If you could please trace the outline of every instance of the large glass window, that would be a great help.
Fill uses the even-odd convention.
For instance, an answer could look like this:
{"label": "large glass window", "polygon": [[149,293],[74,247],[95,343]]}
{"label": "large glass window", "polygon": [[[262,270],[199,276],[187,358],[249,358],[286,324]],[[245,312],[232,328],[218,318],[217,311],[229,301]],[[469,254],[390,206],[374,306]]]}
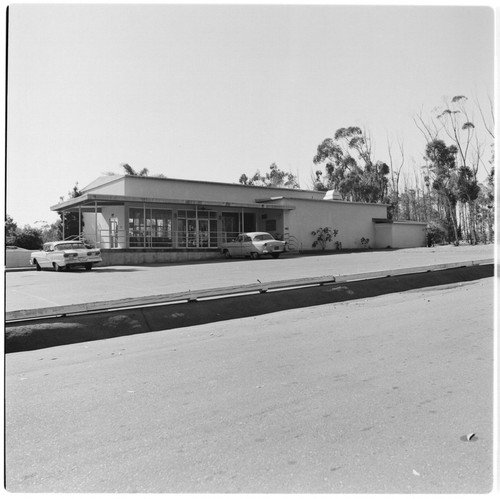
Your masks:
{"label": "large glass window", "polygon": [[163,209],[131,207],[129,210],[129,224],[128,231],[130,247],[163,248],[172,246],[172,211]]}
{"label": "large glass window", "polygon": [[241,231],[241,213],[222,212],[222,239],[224,243],[231,241],[236,238]]}
{"label": "large glass window", "polygon": [[217,212],[202,210],[198,211],[194,210],[178,210],[177,233],[177,245],[180,247],[200,248],[207,247],[218,247],[217,232]]}

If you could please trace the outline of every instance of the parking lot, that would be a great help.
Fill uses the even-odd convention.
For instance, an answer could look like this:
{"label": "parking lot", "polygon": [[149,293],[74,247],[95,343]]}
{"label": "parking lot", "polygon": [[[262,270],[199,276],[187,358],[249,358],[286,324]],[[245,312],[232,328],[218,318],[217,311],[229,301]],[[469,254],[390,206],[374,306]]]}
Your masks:
{"label": "parking lot", "polygon": [[307,255],[288,255],[278,260],[271,259],[249,260],[242,259],[209,261],[199,263],[96,267],[91,272],[77,271],[58,273],[51,271],[37,272],[33,270],[6,272],[6,312],[111,300],[117,300],[193,290],[200,290],[221,287],[291,279],[317,277],[329,275],[340,276],[366,272],[379,271],[490,259],[494,257],[494,245],[463,246],[455,247],[451,245],[428,248],[416,248],[397,250],[334,253]]}

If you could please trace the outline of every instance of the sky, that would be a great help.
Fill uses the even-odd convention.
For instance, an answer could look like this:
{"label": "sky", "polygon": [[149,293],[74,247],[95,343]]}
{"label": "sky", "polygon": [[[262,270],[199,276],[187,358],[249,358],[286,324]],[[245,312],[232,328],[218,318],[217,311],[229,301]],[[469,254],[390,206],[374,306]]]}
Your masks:
{"label": "sky", "polygon": [[455,95],[465,95],[489,109],[488,99],[494,96],[494,10],[490,7],[458,5],[438,6],[410,6],[272,5],[98,4],[16,4],[9,7],[8,59],[6,211],[20,227],[40,221],[55,222],[58,214],[49,210],[77,184],[81,189],[106,172],[122,173],[121,163],[127,163],[137,170],[148,168],[150,174],[185,179],[237,183],[241,174],[264,173],[272,163],[298,176],[302,188],[311,188],[317,146],[341,127],[358,126],[369,131],[376,160],[388,161],[388,143],[392,143],[394,159],[398,161],[398,141],[404,145],[404,171],[409,179],[422,163],[425,140],[413,121],[418,112],[428,116],[432,109]]}

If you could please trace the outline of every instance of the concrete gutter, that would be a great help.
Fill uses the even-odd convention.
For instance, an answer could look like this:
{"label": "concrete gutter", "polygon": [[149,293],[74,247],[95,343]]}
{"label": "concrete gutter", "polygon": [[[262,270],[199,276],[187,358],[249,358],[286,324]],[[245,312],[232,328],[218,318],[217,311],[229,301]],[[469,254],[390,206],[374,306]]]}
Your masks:
{"label": "concrete gutter", "polygon": [[97,304],[93,309],[88,304],[51,308],[49,316],[40,317],[31,311],[17,311],[7,317],[5,344],[6,353],[45,348],[54,346],[170,329],[258,315],[284,310],[359,299],[432,286],[455,284],[494,276],[493,259],[477,262],[466,262],[352,275],[321,278],[306,280],[283,281],[247,286],[202,290],[180,297],[178,293],[128,301],[124,300]]}

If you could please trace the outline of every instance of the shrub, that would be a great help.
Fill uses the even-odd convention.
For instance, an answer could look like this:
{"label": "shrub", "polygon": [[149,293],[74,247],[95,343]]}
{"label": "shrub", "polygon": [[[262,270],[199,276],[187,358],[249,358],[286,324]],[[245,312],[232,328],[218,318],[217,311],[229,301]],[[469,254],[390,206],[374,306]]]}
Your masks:
{"label": "shrub", "polygon": [[331,242],[333,238],[337,236],[338,232],[338,229],[333,229],[329,227],[320,227],[310,233],[317,238],[312,243],[313,248],[319,245],[323,251],[324,249],[325,251],[327,243]]}

